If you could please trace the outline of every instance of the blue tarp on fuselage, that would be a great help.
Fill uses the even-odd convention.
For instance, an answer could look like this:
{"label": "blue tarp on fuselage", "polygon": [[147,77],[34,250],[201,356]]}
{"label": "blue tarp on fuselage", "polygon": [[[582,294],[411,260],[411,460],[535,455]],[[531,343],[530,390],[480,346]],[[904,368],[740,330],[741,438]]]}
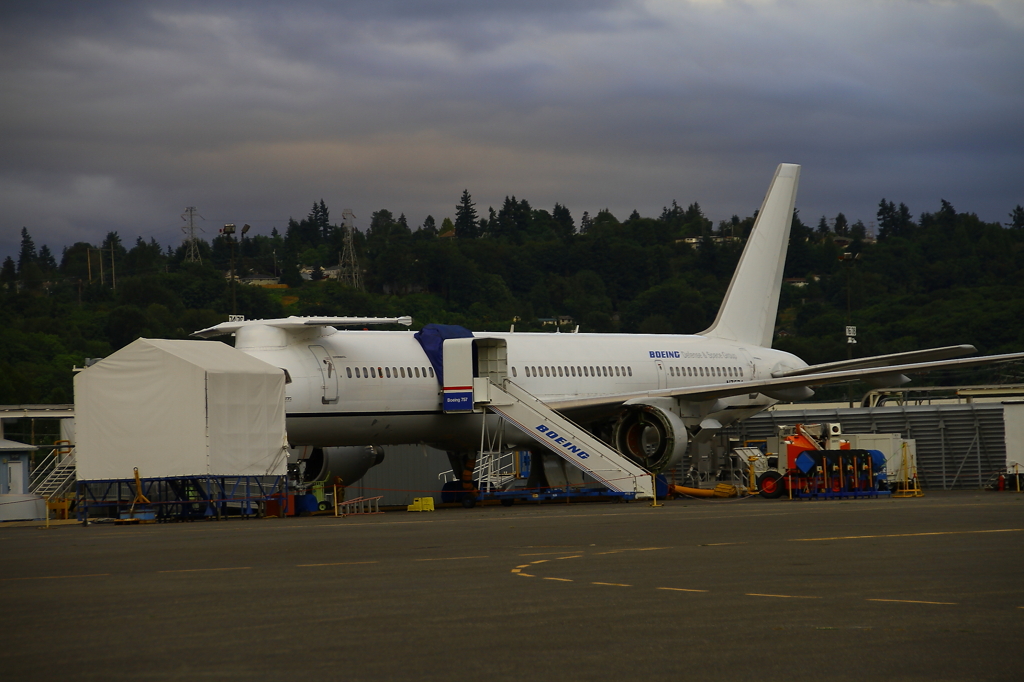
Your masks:
{"label": "blue tarp on fuselage", "polygon": [[439,383],[443,388],[443,343],[445,339],[466,338],[473,338],[473,334],[469,329],[456,325],[428,324],[413,336],[419,342],[435,371]]}

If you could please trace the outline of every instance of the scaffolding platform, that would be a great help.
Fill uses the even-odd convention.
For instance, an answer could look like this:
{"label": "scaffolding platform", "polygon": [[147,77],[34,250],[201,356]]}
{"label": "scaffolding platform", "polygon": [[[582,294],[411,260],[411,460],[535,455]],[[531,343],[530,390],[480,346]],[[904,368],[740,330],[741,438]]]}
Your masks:
{"label": "scaffolding platform", "polygon": [[[267,502],[287,497],[287,476],[201,476],[141,479],[141,493],[149,500],[156,522],[182,521],[233,516],[248,518],[265,515]],[[77,520],[86,521],[92,516],[118,519],[129,513],[138,493],[134,479],[115,480],[81,480],[77,482],[76,500]]]}

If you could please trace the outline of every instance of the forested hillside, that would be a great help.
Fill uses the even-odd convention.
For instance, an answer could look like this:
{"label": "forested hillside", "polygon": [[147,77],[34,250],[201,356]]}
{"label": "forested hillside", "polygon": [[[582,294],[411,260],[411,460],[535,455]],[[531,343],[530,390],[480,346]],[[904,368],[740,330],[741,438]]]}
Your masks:
{"label": "forested hillside", "polygon": [[[175,249],[140,239],[128,246],[113,232],[99,245],[78,243],[61,247],[60,261],[48,246],[35,247],[29,228],[23,229],[19,259],[7,258],[0,273],[0,404],[71,402],[71,368],[89,357],[103,357],[139,337],[186,338],[190,332],[225,320],[232,309],[250,319],[294,315],[413,315],[415,329],[429,322],[460,324],[476,330],[555,330],[539,319],[569,316],[587,332],[693,333],[706,328],[714,317],[755,217],[711,223],[695,202],[685,209],[674,203],[654,219],[634,214],[622,222],[607,211],[575,221],[567,207],[556,204],[550,212],[509,196],[501,208],[480,216],[468,192],[464,192],[451,219],[438,226],[430,215],[416,228],[384,209],[374,213],[366,231],[356,231],[355,242],[365,292],[322,278],[322,267],[339,264],[345,231],[331,220],[329,208],[320,200],[302,221],[290,220],[284,234],[222,237],[198,244],[202,263],[187,262],[185,244]],[[846,320],[859,327],[854,356],[961,343],[975,344],[982,353],[1024,351],[1024,207],[1013,208],[1005,225],[985,222],[942,201],[937,211],[913,216],[908,207],[884,200],[879,203],[876,242],[861,221],[850,225],[843,214],[806,223],[795,215],[775,345],[815,363],[846,358]],[[238,275],[274,274],[290,288],[266,289],[228,281],[232,252]],[[985,381],[1014,380],[1013,369],[988,370]],[[304,281],[299,269],[312,270],[312,281]]]}

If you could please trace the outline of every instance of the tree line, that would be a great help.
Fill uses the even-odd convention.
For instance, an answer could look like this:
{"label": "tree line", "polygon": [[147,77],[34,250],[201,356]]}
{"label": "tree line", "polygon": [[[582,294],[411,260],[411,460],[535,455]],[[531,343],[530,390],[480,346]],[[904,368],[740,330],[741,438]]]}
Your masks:
{"label": "tree line", "polygon": [[[574,220],[569,208],[557,203],[549,212],[510,195],[497,210],[478,211],[467,189],[440,226],[431,215],[415,226],[384,208],[373,213],[365,230],[354,230],[353,239],[365,291],[323,278],[322,268],[340,263],[346,231],[320,199],[305,217],[267,235],[219,236],[197,242],[201,262],[188,262],[186,243],[174,248],[140,238],[126,247],[117,232],[110,232],[99,245],[80,242],[61,248],[60,261],[46,245],[37,248],[28,229],[23,227],[18,259],[6,258],[0,269],[0,404],[71,402],[71,368],[91,357],[104,357],[139,337],[186,338],[193,331],[221,322],[233,311],[250,319],[298,315],[412,315],[417,327],[430,322],[460,324],[475,330],[555,330],[543,320],[567,315],[586,332],[695,333],[712,323],[756,215],[712,222],[695,202],[684,208],[674,202],[654,218],[633,213],[622,221],[606,210]],[[986,353],[1024,350],[1024,208],[1016,205],[1005,224],[985,222],[942,201],[936,211],[913,215],[908,207],[882,199],[877,210],[877,239],[862,221],[849,222],[843,213],[807,224],[795,213],[774,345],[814,363],[846,358],[846,324],[858,326],[856,356],[970,342]],[[286,290],[232,284],[226,274],[233,263],[237,275],[268,274],[279,277]],[[973,380],[1008,380],[1016,369],[1001,367]]]}

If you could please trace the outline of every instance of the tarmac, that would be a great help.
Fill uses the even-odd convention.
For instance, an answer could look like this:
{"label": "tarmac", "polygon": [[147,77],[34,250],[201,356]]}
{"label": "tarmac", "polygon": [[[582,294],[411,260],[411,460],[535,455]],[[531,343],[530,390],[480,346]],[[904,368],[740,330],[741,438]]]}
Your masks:
{"label": "tarmac", "polygon": [[676,500],[655,508],[644,502],[526,505],[346,517],[318,517],[124,526],[100,525],[0,526],[0,677],[4,680],[353,680],[823,680],[1024,680],[1024,494],[978,492],[927,493],[924,498],[841,501]]}

